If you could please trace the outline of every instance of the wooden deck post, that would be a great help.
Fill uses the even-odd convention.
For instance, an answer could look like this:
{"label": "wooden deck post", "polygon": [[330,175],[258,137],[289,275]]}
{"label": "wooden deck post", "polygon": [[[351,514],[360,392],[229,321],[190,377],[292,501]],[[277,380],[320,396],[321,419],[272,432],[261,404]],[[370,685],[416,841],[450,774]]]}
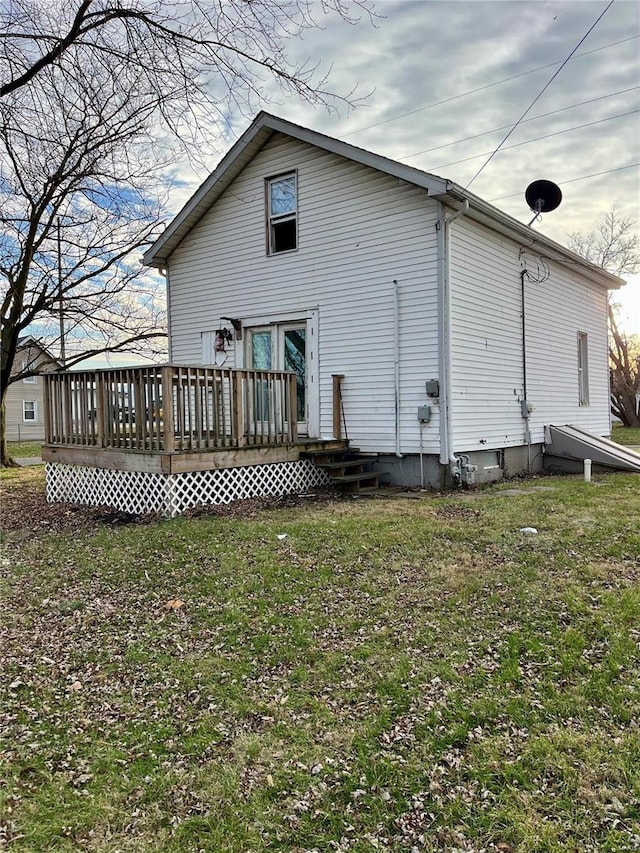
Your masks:
{"label": "wooden deck post", "polygon": [[332,404],[333,416],[333,435],[334,439],[338,440],[342,439],[342,391],[341,387],[344,374],[332,374],[333,390],[333,400]]}
{"label": "wooden deck post", "polygon": [[174,452],[175,448],[174,414],[173,391],[173,367],[165,365],[162,369],[162,385],[163,417],[164,451],[169,453]]}
{"label": "wooden deck post", "polygon": [[105,447],[105,392],[104,375],[98,372],[96,375],[95,392],[95,397],[96,407],[95,409],[96,443],[98,447]]}
{"label": "wooden deck post", "polygon": [[293,374],[289,376],[289,429],[291,442],[295,442],[297,439],[297,427],[298,423],[297,408],[297,374]]}
{"label": "wooden deck post", "polygon": [[43,377],[44,392],[44,396],[43,400],[44,404],[45,438],[45,443],[50,443],[52,439],[51,434],[51,420],[50,407],[51,403],[50,384],[50,377],[46,373]]}
{"label": "wooden deck post", "polygon": [[231,445],[239,448],[244,442],[243,403],[243,385],[249,381],[245,372],[237,370],[230,373],[231,395]]}

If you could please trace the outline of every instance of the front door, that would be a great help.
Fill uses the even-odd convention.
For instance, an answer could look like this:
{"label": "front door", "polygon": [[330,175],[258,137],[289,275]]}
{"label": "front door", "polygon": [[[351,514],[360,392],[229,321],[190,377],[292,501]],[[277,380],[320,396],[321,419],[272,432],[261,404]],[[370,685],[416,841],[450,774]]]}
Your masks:
{"label": "front door", "polygon": [[297,410],[298,434],[308,435],[308,403],[307,330],[306,321],[277,324],[264,327],[253,327],[248,329],[247,340],[248,351],[246,361],[249,367],[256,370],[284,370],[296,372],[297,378]]}

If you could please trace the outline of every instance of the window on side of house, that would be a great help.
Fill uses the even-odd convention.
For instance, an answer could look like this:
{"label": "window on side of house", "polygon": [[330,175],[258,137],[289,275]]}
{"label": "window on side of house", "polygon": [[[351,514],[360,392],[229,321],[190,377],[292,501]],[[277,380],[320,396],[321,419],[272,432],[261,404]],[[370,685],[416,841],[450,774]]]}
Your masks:
{"label": "window on side of house", "polygon": [[[33,376],[25,377],[22,381],[26,384],[37,384],[37,376]],[[22,372],[26,371],[29,367],[29,363],[26,361],[22,361]]]}
{"label": "window on side of house", "polygon": [[268,255],[295,250],[297,246],[297,174],[294,172],[268,179],[266,183],[268,224],[267,247]]}
{"label": "window on side of house", "polygon": [[588,336],[586,332],[578,332],[577,341],[578,379],[579,405],[584,406],[589,405],[589,387],[588,364]]}
{"label": "window on side of house", "polygon": [[23,422],[32,422],[37,421],[37,405],[36,401],[23,401]]}

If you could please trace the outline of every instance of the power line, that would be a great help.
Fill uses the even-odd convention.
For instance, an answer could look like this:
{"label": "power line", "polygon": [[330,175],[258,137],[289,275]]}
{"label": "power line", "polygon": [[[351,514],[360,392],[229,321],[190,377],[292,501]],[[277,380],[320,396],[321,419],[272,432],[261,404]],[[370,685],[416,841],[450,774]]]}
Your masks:
{"label": "power line", "polygon": [[611,0],[588,30],[554,73],[503,139],[467,184],[465,188],[469,187],[483,171],[497,153],[529,112],[569,61],[611,7],[616,0]]}
{"label": "power line", "polygon": [[[447,98],[404,113],[393,116],[389,118],[358,129],[341,134],[339,138],[345,138],[367,130],[372,129],[408,116],[413,115],[485,90],[536,72],[559,65],[559,60],[502,79]],[[605,45],[576,54],[574,58],[583,57],[638,38],[640,33]]]}
{"label": "power line", "polygon": [[[637,90],[640,86],[636,86],[621,90],[574,104],[532,117],[523,120],[521,124],[532,122],[547,117],[567,111],[571,109],[590,104],[605,99]],[[459,144],[476,139],[494,132],[508,128],[512,124],[507,124],[483,132],[459,139],[404,156],[402,159],[405,160],[437,150]]]}
{"label": "power line", "polygon": [[[640,112],[640,108],[625,113],[616,115],[575,126],[520,142],[500,149],[506,151],[532,143],[567,133],[576,130],[604,123],[616,119],[624,117]],[[429,169],[430,173],[447,167],[471,161],[480,157],[486,156],[491,152],[484,152],[476,155],[436,166]],[[498,152],[495,149],[494,154]]]}
{"label": "power line", "polygon": [[[640,162],[638,162],[596,173],[581,176],[561,182],[562,186],[587,179],[612,173],[640,166]],[[519,197],[523,194],[521,193],[514,193],[507,195],[493,198],[488,201],[491,203],[512,198]]]}

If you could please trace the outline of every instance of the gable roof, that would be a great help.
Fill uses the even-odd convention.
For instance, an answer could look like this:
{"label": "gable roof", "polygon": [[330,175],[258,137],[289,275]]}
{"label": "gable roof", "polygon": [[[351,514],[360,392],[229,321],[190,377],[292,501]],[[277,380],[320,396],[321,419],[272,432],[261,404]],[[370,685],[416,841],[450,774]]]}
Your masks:
{"label": "gable roof", "polygon": [[260,112],[251,124],[150,248],[145,253],[141,261],[148,266],[164,268],[171,254],[188,234],[274,134],[280,133],[380,171],[424,189],[428,195],[456,209],[468,205],[467,216],[503,234],[526,244],[545,256],[562,263],[580,267],[585,276],[606,288],[617,289],[625,282],[620,278],[590,263],[565,247],[530,228],[452,181],[412,167],[293,123],[265,112]]}
{"label": "gable roof", "polygon": [[[62,364],[47,348],[40,340],[29,335],[19,337],[17,343],[16,354],[31,350],[38,350],[39,356],[31,357],[30,362],[27,366],[29,370],[33,369],[33,373],[61,369]],[[20,375],[22,371],[13,370],[12,375]]]}

